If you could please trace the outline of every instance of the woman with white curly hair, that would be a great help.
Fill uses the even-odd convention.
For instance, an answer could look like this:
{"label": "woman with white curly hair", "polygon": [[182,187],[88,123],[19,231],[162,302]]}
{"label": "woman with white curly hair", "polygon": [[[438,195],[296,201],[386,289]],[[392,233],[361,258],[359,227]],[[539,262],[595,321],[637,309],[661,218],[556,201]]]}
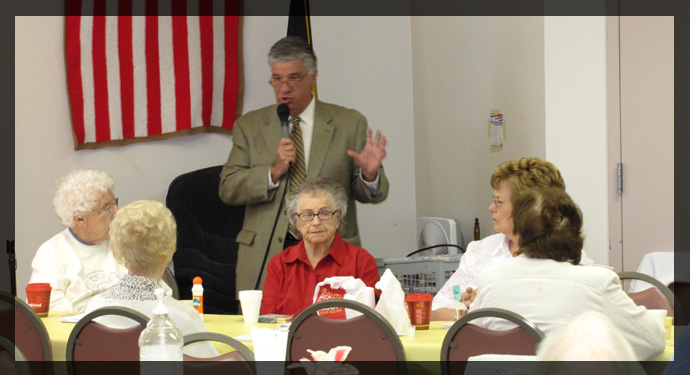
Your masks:
{"label": "woman with white curly hair", "polygon": [[53,202],[54,210],[66,229],[57,234],[40,246],[32,262],[32,273],[29,283],[50,283],[52,287],[50,306],[50,311],[63,311],[82,312],[91,297],[114,285],[127,270],[115,260],[109,248],[109,225],[118,209],[118,199],[113,195],[114,181],[106,172],[95,170],[75,170],[59,180]]}

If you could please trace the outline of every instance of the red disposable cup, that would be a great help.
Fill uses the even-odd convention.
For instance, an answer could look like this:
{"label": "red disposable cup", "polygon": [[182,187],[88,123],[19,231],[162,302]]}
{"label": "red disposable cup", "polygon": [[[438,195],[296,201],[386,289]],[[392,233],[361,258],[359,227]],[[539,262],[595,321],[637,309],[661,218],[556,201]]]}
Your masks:
{"label": "red disposable cup", "polygon": [[49,283],[31,283],[26,286],[27,302],[39,316],[47,316],[49,311],[50,299],[51,292],[52,288]]}
{"label": "red disposable cup", "polygon": [[430,293],[416,293],[412,294],[408,294],[405,299],[406,305],[410,319],[412,325],[416,327],[417,330],[424,330],[429,329],[430,316],[432,300],[432,297]]}

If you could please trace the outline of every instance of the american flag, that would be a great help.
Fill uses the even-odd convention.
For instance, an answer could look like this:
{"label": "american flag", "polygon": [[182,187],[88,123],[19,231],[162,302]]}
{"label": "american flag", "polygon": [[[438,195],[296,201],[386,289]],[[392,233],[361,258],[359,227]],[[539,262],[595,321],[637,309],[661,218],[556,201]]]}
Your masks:
{"label": "american flag", "polygon": [[[65,42],[68,85],[76,150],[163,139],[203,132],[231,132],[234,121],[241,112],[242,87],[238,43],[240,20],[238,16],[186,16],[186,5],[181,9],[172,8],[171,16],[158,16],[159,1],[119,0],[119,16],[106,15],[105,0],[96,0],[91,2],[83,1],[78,12],[68,10],[65,25]],[[197,14],[229,14],[214,8],[211,12]],[[214,2],[227,5],[232,2]],[[134,17],[130,14],[147,14]],[[138,10],[131,7],[143,7]]]}

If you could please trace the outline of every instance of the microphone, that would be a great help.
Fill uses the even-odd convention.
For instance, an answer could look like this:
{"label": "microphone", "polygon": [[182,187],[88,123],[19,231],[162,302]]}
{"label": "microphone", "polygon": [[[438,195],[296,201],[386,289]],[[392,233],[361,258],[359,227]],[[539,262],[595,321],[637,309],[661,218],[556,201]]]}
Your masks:
{"label": "microphone", "polygon": [[283,138],[289,138],[289,130],[288,119],[290,110],[289,109],[288,105],[284,103],[278,105],[277,110],[278,117],[280,118],[283,134]]}

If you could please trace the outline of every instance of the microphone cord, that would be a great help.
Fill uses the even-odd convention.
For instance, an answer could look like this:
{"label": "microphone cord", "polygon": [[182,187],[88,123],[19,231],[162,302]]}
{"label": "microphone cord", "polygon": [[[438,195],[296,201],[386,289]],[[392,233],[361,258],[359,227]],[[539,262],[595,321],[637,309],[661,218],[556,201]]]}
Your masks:
{"label": "microphone cord", "polygon": [[278,209],[274,222],[267,246],[262,263],[258,277],[255,286],[254,290],[259,290],[261,276],[265,267],[267,259],[270,249],[272,241],[277,225],[277,223],[281,214],[282,207],[285,197],[286,193],[289,188],[290,171],[291,165],[286,173],[285,186],[283,190]]}
{"label": "microphone cord", "polygon": [[465,253],[465,249],[457,245],[453,244],[436,244],[438,245],[434,245],[422,248],[414,251],[405,256],[409,257],[417,253],[434,248],[441,247],[454,247],[460,249],[462,253]]}

